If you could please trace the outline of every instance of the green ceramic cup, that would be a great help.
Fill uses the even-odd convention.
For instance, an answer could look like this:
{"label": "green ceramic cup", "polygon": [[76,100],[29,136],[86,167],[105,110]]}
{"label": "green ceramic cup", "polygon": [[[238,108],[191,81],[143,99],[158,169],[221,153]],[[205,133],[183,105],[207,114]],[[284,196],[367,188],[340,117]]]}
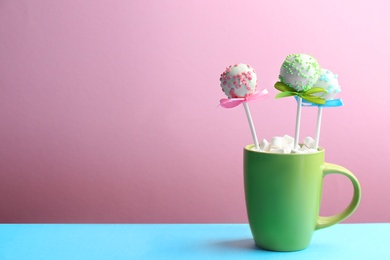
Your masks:
{"label": "green ceramic cup", "polygon": [[[249,223],[255,243],[259,248],[275,251],[295,251],[305,249],[310,243],[314,231],[333,225],[349,217],[356,209],[360,201],[361,193],[360,184],[354,175],[348,170],[341,166],[324,162],[324,151],[321,147],[318,152],[307,154],[286,154],[264,153],[251,150],[254,145],[247,145],[244,150],[244,181],[247,212]],[[329,174],[341,174],[350,179],[354,190],[353,197],[347,208],[337,215],[325,217],[319,216],[319,212],[322,190],[323,178]]]}

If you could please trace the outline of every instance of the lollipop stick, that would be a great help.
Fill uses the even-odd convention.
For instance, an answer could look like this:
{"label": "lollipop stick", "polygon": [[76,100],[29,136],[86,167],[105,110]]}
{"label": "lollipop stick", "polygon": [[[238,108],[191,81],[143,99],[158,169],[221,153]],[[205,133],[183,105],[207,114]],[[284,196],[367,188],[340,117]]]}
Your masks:
{"label": "lollipop stick", "polygon": [[298,146],[299,138],[301,116],[302,98],[300,97],[298,97],[297,109],[296,118],[295,139],[294,140],[294,149],[297,150],[298,150]]}
{"label": "lollipop stick", "polygon": [[251,116],[249,108],[246,102],[241,103],[243,104],[246,114],[250,127],[254,143],[256,150],[260,150],[256,133],[253,122]]}
{"label": "lollipop stick", "polygon": [[322,107],[320,106],[318,107],[317,122],[316,130],[315,145],[315,149],[318,149],[320,136],[320,132],[322,116]]}

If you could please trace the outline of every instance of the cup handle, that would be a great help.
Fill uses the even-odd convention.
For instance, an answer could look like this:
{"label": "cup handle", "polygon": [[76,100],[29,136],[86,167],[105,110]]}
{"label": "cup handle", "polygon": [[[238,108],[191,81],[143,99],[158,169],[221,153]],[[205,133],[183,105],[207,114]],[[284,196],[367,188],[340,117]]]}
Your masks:
{"label": "cup handle", "polygon": [[345,168],[341,166],[334,164],[328,163],[324,163],[323,175],[324,177],[329,174],[341,174],[349,178],[353,185],[354,191],[352,199],[350,203],[346,209],[340,213],[332,216],[322,217],[324,216],[319,216],[317,222],[315,229],[316,230],[322,229],[338,223],[342,221],[351,215],[356,209],[359,204],[361,196],[361,190],[359,182],[352,172]]}

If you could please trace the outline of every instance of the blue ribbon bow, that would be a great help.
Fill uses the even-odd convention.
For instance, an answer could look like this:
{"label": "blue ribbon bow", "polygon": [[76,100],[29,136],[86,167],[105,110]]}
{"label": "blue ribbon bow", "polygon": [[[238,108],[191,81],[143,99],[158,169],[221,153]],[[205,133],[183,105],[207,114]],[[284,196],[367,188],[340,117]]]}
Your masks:
{"label": "blue ribbon bow", "polygon": [[[342,99],[340,99],[326,100],[325,104],[316,104],[308,101],[304,99],[302,99],[302,105],[305,106],[309,106],[326,107],[337,107],[342,106],[344,105]],[[298,100],[298,98],[299,97],[295,96],[295,99]]]}

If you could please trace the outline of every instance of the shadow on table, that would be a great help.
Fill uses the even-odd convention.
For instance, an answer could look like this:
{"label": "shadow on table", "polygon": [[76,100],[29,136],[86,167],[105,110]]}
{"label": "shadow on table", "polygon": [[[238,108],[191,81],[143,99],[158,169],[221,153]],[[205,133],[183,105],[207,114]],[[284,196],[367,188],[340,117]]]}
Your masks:
{"label": "shadow on table", "polygon": [[[240,239],[238,240],[230,240],[214,242],[212,245],[214,247],[218,250],[221,250],[233,252],[242,252],[246,251],[246,253],[266,255],[285,254],[293,254],[295,255],[300,254],[306,250],[295,251],[291,252],[278,252],[262,249],[256,246],[254,240],[252,239]],[[317,246],[313,245],[312,248],[313,248]]]}
{"label": "shadow on table", "polygon": [[274,255],[279,254],[293,255],[297,256],[303,254],[310,254],[317,253],[320,255],[330,251],[337,251],[338,247],[333,244],[327,244],[325,243],[321,244],[313,243],[306,249],[297,251],[287,252],[278,252],[265,250],[260,248],[256,246],[253,239],[240,239],[238,240],[233,240],[217,241],[211,244],[211,246],[218,250],[228,251],[232,253],[233,252],[244,252],[257,255]]}
{"label": "shadow on table", "polygon": [[212,246],[216,248],[215,249],[233,253],[233,252],[242,253],[244,252],[256,255],[258,255],[271,254],[275,252],[265,250],[260,248],[256,246],[254,240],[252,239],[241,239],[237,240],[233,240],[219,241],[212,244]]}
{"label": "shadow on table", "polygon": [[230,249],[249,250],[259,250],[259,249],[255,244],[253,239],[241,239],[239,240],[231,240],[216,242],[214,245],[217,247]]}

